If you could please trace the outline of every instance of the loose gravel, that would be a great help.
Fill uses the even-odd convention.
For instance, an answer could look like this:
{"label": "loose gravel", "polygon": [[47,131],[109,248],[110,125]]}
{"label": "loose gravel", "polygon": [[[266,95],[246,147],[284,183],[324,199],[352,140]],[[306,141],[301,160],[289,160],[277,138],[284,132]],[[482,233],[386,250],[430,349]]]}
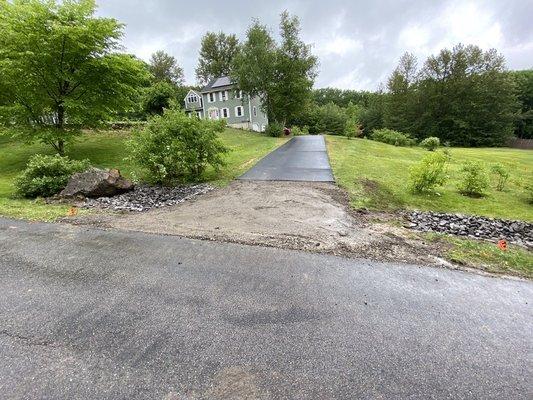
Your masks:
{"label": "loose gravel", "polygon": [[414,211],[406,214],[406,217],[409,222],[406,227],[419,231],[444,233],[478,239],[497,240],[505,239],[509,242],[515,243],[529,248],[533,248],[533,224],[523,221],[518,221],[497,219],[468,215]]}
{"label": "loose gravel", "polygon": [[204,194],[214,189],[212,186],[205,184],[199,184],[195,185],[190,185],[175,187],[166,187],[142,185],[136,186],[134,190],[123,194],[111,197],[102,197],[95,199],[86,199],[82,207],[87,208],[97,208],[108,209],[116,211],[128,211],[143,212],[152,209],[175,205],[200,194]]}

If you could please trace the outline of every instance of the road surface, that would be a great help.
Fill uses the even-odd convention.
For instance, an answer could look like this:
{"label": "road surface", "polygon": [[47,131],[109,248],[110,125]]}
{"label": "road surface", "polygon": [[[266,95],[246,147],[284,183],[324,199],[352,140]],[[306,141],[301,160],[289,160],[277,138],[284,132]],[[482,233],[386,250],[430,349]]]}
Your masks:
{"label": "road surface", "polygon": [[177,237],[101,230],[56,224],[29,223],[0,219],[0,391],[2,399],[286,399],[445,399],[531,399],[533,310],[533,284],[523,281],[486,277],[469,273],[409,265],[374,263],[294,251],[183,239]]}
{"label": "road surface", "polygon": [[263,158],[251,169],[238,179],[245,180],[278,181],[302,181],[325,182],[334,182],[334,177],[329,162],[324,137],[322,136],[296,136]]}

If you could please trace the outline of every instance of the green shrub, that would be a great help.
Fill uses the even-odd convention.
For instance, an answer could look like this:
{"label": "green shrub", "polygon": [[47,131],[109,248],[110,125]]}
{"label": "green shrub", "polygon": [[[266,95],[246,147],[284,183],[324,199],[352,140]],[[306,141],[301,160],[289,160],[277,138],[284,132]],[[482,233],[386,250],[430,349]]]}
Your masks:
{"label": "green shrub", "polygon": [[293,136],[309,135],[309,128],[306,126],[300,127],[295,125],[291,128],[291,132]]}
{"label": "green shrub", "polygon": [[448,178],[446,168],[446,164],[449,158],[444,152],[437,152],[428,154],[416,165],[410,169],[409,180],[409,188],[412,193],[428,193],[433,191],[436,187],[444,184]]}
{"label": "green shrub", "polygon": [[280,123],[273,121],[268,124],[266,128],[265,132],[268,136],[275,137],[279,137],[283,136],[284,132],[284,128]]}
{"label": "green shrub", "polygon": [[14,182],[17,193],[22,196],[29,198],[53,196],[64,189],[69,179],[73,173],[83,171],[89,168],[90,164],[89,160],[78,161],[76,160],[71,160],[67,157],[44,155],[37,154],[30,158],[22,174],[17,177]]}
{"label": "green shrub", "polygon": [[127,144],[130,152],[129,160],[144,169],[147,180],[155,183],[172,184],[185,181],[198,180],[209,164],[217,171],[220,166],[224,165],[223,154],[228,151],[216,135],[225,129],[225,121],[211,121],[188,117],[183,111],[175,109],[164,110],[163,115],[151,118],[144,129],[134,132],[132,138]]}
{"label": "green shrub", "polygon": [[349,139],[356,137],[358,137],[358,138],[363,136],[363,130],[357,120],[353,118],[351,118],[346,122],[345,131],[345,136]]}
{"label": "green shrub", "polygon": [[492,164],[491,171],[496,178],[496,189],[499,191],[503,191],[510,176],[509,172],[508,171],[503,165],[498,163],[493,165]]}
{"label": "green shrub", "polygon": [[412,146],[416,144],[415,140],[413,139],[407,134],[389,129],[384,128],[372,131],[370,138],[373,140],[389,144],[396,146]]}
{"label": "green shrub", "polygon": [[440,145],[440,139],[437,137],[428,137],[426,138],[420,142],[420,146],[424,148],[429,151],[433,151],[437,149]]}
{"label": "green shrub", "polygon": [[304,112],[292,121],[291,121],[293,125],[303,126],[307,124],[310,134],[318,134],[327,133],[337,135],[342,135],[344,134],[347,117],[346,110],[332,103],[328,103],[322,106],[319,106],[315,104],[306,108]]}
{"label": "green shrub", "polygon": [[458,186],[458,189],[461,194],[471,197],[482,197],[486,188],[489,186],[489,181],[487,172],[485,166],[480,161],[468,161],[461,167],[462,178]]}

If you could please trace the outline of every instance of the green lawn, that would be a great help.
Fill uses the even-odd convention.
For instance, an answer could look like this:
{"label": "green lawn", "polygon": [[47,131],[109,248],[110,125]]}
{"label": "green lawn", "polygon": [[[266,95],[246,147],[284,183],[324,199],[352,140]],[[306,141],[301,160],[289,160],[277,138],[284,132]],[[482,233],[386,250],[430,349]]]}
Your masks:
{"label": "green lawn", "polygon": [[[328,136],[327,141],[330,159],[337,182],[350,193],[352,205],[357,208],[366,207],[371,209],[392,210],[401,208],[455,212],[467,214],[475,214],[493,217],[533,221],[533,206],[527,203],[523,187],[525,182],[533,181],[533,151],[504,148],[450,148],[451,158],[449,171],[450,179],[446,186],[438,190],[440,195],[413,195],[407,189],[409,168],[427,154],[427,150],[416,147],[399,147],[364,139],[355,139],[349,140],[344,137]],[[491,187],[486,198],[471,198],[460,195],[456,188],[459,177],[460,164],[468,160],[480,160],[490,165],[494,163],[501,163],[507,167],[511,174],[507,189],[500,193]]]}
{"label": "green lawn", "polygon": [[[24,199],[16,199],[12,181],[23,169],[29,157],[37,153],[53,154],[51,147],[39,144],[28,145],[0,136],[0,215],[5,216],[35,220],[53,220],[66,214],[69,206],[48,205],[39,200],[35,201]],[[286,141],[286,138],[274,138],[255,133],[227,128],[220,136],[222,141],[229,147],[230,151],[226,158],[227,164],[222,170],[217,173],[212,170],[207,171],[205,178],[212,183],[219,186],[226,184],[249,168],[259,159]],[[99,167],[112,168],[118,168],[126,176],[131,177],[135,169],[124,159],[127,155],[124,142],[129,138],[129,132],[123,131],[93,132],[84,134],[75,144],[68,148],[68,156],[75,159],[89,158],[92,164]]]}
{"label": "green lawn", "polygon": [[443,256],[450,261],[459,264],[483,269],[488,272],[510,274],[533,278],[533,252],[512,244],[509,244],[506,251],[501,250],[495,243],[460,238],[441,234],[429,233],[425,235],[429,241],[443,243],[447,248]]}

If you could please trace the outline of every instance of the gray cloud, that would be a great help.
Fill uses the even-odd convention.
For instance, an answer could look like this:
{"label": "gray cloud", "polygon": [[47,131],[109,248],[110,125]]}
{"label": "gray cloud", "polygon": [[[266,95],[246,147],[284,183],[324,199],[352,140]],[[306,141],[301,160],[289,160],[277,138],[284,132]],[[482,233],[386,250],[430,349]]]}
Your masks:
{"label": "gray cloud", "polygon": [[185,70],[187,83],[195,83],[194,74],[201,38],[206,31],[223,31],[243,38],[252,18],[258,18],[272,29],[276,36],[279,14],[285,9],[299,16],[302,24],[302,35],[305,41],[313,44],[314,53],[320,58],[320,72],[315,87],[335,86],[340,88],[375,89],[390,73],[403,53],[408,50],[418,56],[420,64],[429,55],[459,42],[477,44],[484,48],[494,47],[504,54],[511,69],[533,68],[533,1],[516,1],[406,0],[350,1],[336,0],[306,1],[302,0],[282,1],[206,0],[199,2],[167,0],[148,1],[136,0],[99,0],[99,15],[113,17],[126,24],[124,44],[127,50],[147,60],[154,51],[161,49],[175,56]]}

